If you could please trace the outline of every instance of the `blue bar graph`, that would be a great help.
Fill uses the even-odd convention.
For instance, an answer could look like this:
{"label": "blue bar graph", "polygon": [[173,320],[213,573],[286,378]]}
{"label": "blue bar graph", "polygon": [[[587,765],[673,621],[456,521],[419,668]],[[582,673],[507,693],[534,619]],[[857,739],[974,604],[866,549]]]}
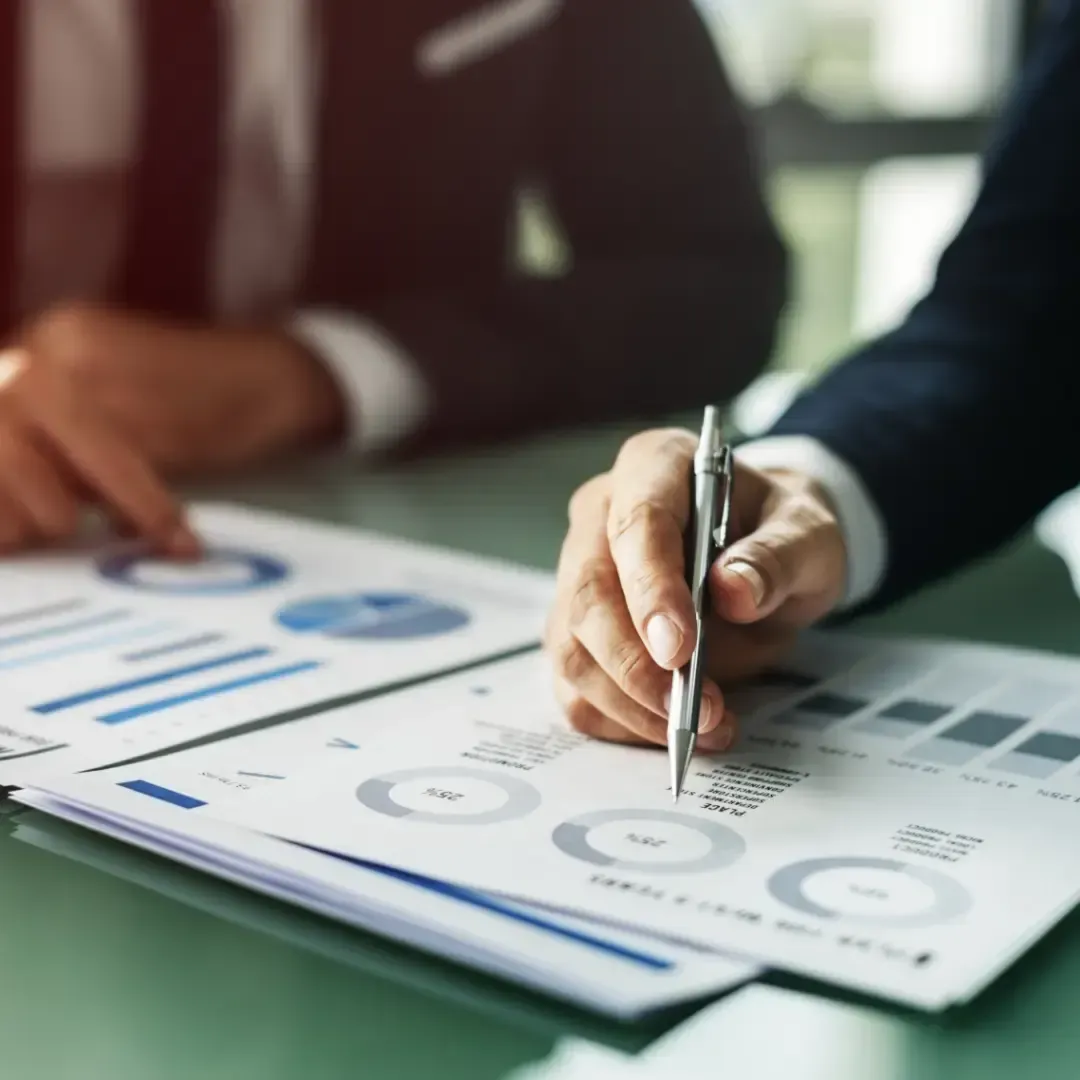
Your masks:
{"label": "blue bar graph", "polygon": [[170,655],[204,646],[218,643],[224,640],[225,634],[216,632],[209,632],[178,640],[172,641],[161,645],[128,653],[120,658],[126,662],[139,662]]}
{"label": "blue bar graph", "polygon": [[185,809],[194,809],[208,804],[204,801],[144,780],[134,780],[120,783],[119,786],[179,807]]}
{"label": "blue bar graph", "polygon": [[137,625],[114,634],[108,634],[86,640],[79,640],[67,645],[20,656],[12,660],[0,661],[0,671],[15,669],[42,662],[122,644],[158,633],[169,628],[170,624],[160,623]]}
{"label": "blue bar graph", "polygon": [[305,661],[258,673],[242,678],[114,712],[97,717],[98,722],[110,725],[120,724],[186,704],[319,668],[321,661]]}
{"label": "blue bar graph", "polygon": [[250,660],[263,658],[271,654],[273,649],[261,646],[199,662],[87,690],[65,697],[33,706],[31,710],[41,715],[47,715],[66,710],[116,695],[160,684],[171,680],[217,669]]}
{"label": "blue bar graph", "polygon": [[0,639],[0,648],[15,646],[53,637],[110,624],[130,616],[131,612],[125,608],[98,613],[81,619],[42,629]]}

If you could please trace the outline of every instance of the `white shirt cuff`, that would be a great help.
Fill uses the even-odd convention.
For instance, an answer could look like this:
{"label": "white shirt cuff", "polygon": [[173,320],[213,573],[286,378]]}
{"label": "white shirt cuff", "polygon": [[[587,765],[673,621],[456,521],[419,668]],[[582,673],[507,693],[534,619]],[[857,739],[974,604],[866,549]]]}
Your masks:
{"label": "white shirt cuff", "polygon": [[350,449],[361,451],[375,451],[389,448],[415,432],[427,416],[430,400],[428,386],[412,360],[372,322],[354,315],[337,312],[310,311],[294,316],[289,331],[323,361],[343,396],[347,410]]}
{"label": "white shirt cuff", "polygon": [[737,448],[736,459],[754,469],[786,469],[808,476],[821,485],[832,504],[841,528],[847,551],[847,579],[845,593],[838,609],[852,608],[872,596],[881,583],[887,564],[887,536],[881,515],[858,475],[847,463],[815,439],[803,436],[777,436],[751,441]]}

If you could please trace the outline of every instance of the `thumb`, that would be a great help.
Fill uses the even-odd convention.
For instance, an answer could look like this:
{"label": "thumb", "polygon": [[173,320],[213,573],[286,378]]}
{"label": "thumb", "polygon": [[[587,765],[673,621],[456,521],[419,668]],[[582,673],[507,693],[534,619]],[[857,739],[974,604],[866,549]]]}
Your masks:
{"label": "thumb", "polygon": [[733,623],[752,623],[764,619],[790,600],[835,593],[841,589],[844,570],[843,544],[836,521],[829,509],[815,499],[800,495],[782,500],[775,510],[764,519],[755,531],[731,546],[720,556],[712,570],[712,592],[720,615]]}

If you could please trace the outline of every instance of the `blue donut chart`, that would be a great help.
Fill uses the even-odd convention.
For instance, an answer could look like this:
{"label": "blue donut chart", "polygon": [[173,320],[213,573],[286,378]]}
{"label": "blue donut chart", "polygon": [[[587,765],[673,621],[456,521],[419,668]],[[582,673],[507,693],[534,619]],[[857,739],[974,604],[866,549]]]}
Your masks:
{"label": "blue donut chart", "polygon": [[[266,554],[230,548],[210,548],[192,566],[200,571],[217,566],[228,569],[241,569],[244,573],[235,579],[209,580],[194,574],[188,582],[178,572],[185,564],[177,562],[168,562],[146,552],[127,552],[107,556],[97,561],[97,571],[101,577],[115,585],[147,592],[180,596],[222,596],[239,594],[274,586],[288,578],[290,571],[288,564],[282,560]],[[173,576],[168,580],[154,582],[152,572],[154,565],[167,566]],[[139,574],[148,571],[146,578]]]}
{"label": "blue donut chart", "polygon": [[366,591],[353,593],[310,598],[289,604],[277,612],[276,621],[287,630],[301,634],[318,635],[336,639],[399,641],[438,636],[461,629],[471,622],[471,616],[464,609],[440,602],[416,593],[383,591]]}

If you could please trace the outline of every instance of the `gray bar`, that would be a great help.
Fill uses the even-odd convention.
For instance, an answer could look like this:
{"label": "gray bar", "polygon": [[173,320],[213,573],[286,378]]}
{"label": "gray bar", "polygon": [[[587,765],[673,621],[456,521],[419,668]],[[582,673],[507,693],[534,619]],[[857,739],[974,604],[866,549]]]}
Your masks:
{"label": "gray bar", "polygon": [[837,719],[847,717],[867,707],[867,701],[826,692],[809,697],[798,704],[798,711],[826,715]]}
{"label": "gray bar", "polygon": [[980,710],[974,712],[937,736],[942,739],[985,748],[997,745],[1021,729],[1029,722],[1029,718]]}
{"label": "gray bar", "polygon": [[1071,762],[1080,757],[1080,738],[1055,732],[1038,732],[1016,747],[1014,752],[1043,758],[1063,763]]}
{"label": "gray bar", "polygon": [[157,646],[124,654],[121,659],[126,662],[137,662],[166,656],[222,641],[226,635],[216,632],[208,632],[203,634]]}
{"label": "gray bar", "polygon": [[921,742],[907,752],[906,756],[940,764],[961,765],[975,757],[984,750],[997,745],[1021,729],[1029,722],[1027,718],[982,711],[976,711],[933,738]]}
{"label": "gray bar", "polygon": [[901,721],[916,725],[929,725],[939,720],[953,710],[954,706],[938,704],[911,698],[896,701],[877,714],[884,719]]}
{"label": "gray bar", "polygon": [[822,693],[800,702],[793,708],[785,711],[775,718],[774,722],[779,725],[805,728],[818,731],[823,730],[866,707],[867,702],[830,693]]}
{"label": "gray bar", "polygon": [[879,712],[853,725],[853,730],[894,739],[906,739],[922,731],[929,725],[939,720],[953,710],[953,706],[938,704],[913,698],[906,698],[895,702]]}

